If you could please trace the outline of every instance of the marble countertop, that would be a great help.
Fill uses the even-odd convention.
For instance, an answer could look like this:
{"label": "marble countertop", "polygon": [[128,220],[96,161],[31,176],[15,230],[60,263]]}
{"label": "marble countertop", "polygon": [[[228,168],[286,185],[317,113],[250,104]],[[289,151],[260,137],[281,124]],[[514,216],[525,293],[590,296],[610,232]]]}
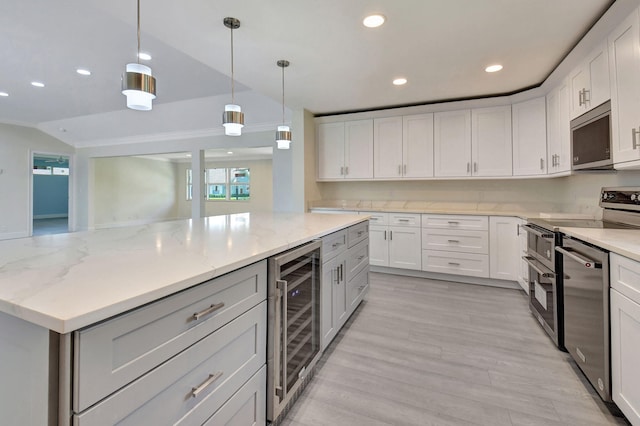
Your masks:
{"label": "marble countertop", "polygon": [[367,217],[355,215],[245,213],[210,217],[194,220],[179,220],[132,227],[118,228],[0,241],[0,311],[60,333],[70,332],[179,291],[362,221]]}
{"label": "marble countertop", "polygon": [[561,227],[558,229],[565,234],[587,242],[610,251],[640,262],[640,230],[597,228],[583,228]]}

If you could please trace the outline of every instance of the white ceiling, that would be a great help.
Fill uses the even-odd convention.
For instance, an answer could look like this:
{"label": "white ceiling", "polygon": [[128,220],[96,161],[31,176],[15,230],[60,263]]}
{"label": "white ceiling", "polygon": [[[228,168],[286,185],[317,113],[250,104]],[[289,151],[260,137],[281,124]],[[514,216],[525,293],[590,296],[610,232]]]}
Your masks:
{"label": "white ceiling", "polygon": [[[230,100],[230,32],[221,22],[228,15],[241,20],[241,28],[234,32],[237,102],[244,108],[247,130],[264,130],[281,120],[281,70],[275,64],[279,58],[292,62],[285,72],[287,106],[293,109],[306,108],[317,115],[508,93],[540,84],[610,4],[611,0],[257,0],[226,1],[194,0],[141,0],[142,50],[154,55],[149,63],[157,79],[157,99],[152,112],[127,111],[120,89],[120,77],[126,63],[136,58],[136,0],[3,0],[0,5],[0,57],[0,91],[8,92],[10,97],[0,97],[0,121],[35,126],[77,147],[188,135],[221,134],[221,111]],[[373,11],[386,15],[387,23],[378,29],[368,29],[361,25],[362,18]],[[484,73],[485,66],[496,62],[504,65],[504,70],[494,74]],[[402,75],[410,81],[403,87],[392,86],[391,79]],[[94,73],[88,78],[75,73],[77,67],[87,67]],[[30,86],[32,80],[42,80],[47,86],[41,89]]]}

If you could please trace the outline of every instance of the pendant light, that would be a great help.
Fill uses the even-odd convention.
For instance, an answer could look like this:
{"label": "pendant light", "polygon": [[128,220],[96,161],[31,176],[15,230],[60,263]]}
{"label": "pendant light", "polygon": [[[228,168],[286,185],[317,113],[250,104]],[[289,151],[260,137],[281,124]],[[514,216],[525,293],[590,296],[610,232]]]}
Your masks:
{"label": "pendant light", "polygon": [[137,0],[137,63],[128,63],[122,77],[122,92],[127,98],[127,107],[131,109],[147,111],[152,109],[152,100],[156,98],[156,79],[152,76],[152,72],[150,67],[140,64],[140,0]]}
{"label": "pendant light", "polygon": [[225,105],[225,109],[223,115],[223,125],[225,128],[225,134],[231,136],[237,136],[241,135],[241,130],[244,125],[244,113],[241,112],[240,106],[234,103],[234,77],[233,34],[233,30],[240,28],[240,22],[237,18],[227,17],[223,21],[224,25],[231,30],[231,91],[232,103]]}
{"label": "pendant light", "polygon": [[284,89],[284,69],[290,65],[289,61],[285,60],[279,60],[276,65],[282,69],[282,125],[277,127],[276,135],[277,149],[289,149],[291,141],[291,134],[289,126],[285,126],[285,112]]}

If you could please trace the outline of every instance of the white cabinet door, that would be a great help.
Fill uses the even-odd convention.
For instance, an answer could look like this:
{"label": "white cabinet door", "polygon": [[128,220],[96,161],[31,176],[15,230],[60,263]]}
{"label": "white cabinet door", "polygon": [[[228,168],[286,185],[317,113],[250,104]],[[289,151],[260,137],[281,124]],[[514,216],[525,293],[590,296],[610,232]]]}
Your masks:
{"label": "white cabinet door", "polygon": [[334,312],[335,308],[333,302],[334,294],[337,290],[338,271],[336,258],[322,264],[321,295],[321,325],[322,351],[326,348],[335,336],[337,332],[336,315]]}
{"label": "white cabinet door", "polygon": [[473,176],[512,176],[512,149],[511,106],[507,106],[477,109],[472,110],[472,145]]}
{"label": "white cabinet door", "polygon": [[384,226],[370,225],[369,230],[369,237],[370,251],[369,255],[370,261],[370,265],[377,266],[389,266],[389,256],[388,233],[388,227]]}
{"label": "white cabinet door", "polygon": [[391,267],[415,270],[421,270],[421,230],[419,227],[389,226],[389,266]]}
{"label": "white cabinet door", "polygon": [[546,112],[545,98],[541,97],[524,102],[512,105],[513,141],[513,176],[546,175],[547,167],[546,161],[547,155]]}
{"label": "white cabinet door", "polygon": [[343,121],[338,123],[322,123],[318,125],[317,130],[318,160],[318,179],[340,179],[344,178],[345,128]]}
{"label": "white cabinet door", "polygon": [[568,84],[564,82],[547,94],[547,170],[548,174],[555,174],[569,171],[571,164],[570,151],[571,153],[570,142],[569,94]]}
{"label": "white cabinet door", "polygon": [[337,327],[336,333],[345,323],[348,317],[349,303],[347,297],[347,254],[346,252],[336,258],[338,278],[336,282],[333,297],[333,312],[335,316],[334,323]]}
{"label": "white cabinet door", "polygon": [[374,129],[373,139],[374,143],[374,178],[401,178],[403,174],[403,117],[391,117],[389,118],[374,119],[373,123]]}
{"label": "white cabinet door", "polygon": [[611,33],[608,40],[611,65],[611,76],[612,138],[613,159],[616,164],[640,159],[640,138],[632,134],[640,125],[640,118],[637,113],[640,109],[640,20],[636,9]]}
{"label": "white cabinet door", "polygon": [[490,219],[489,243],[490,277],[496,279],[509,280],[518,281],[520,266],[520,244],[518,232],[519,218],[511,217],[491,216]]}
{"label": "white cabinet door", "polygon": [[463,110],[461,111],[455,111],[434,113],[434,175],[438,177],[458,177],[471,175],[471,110]]}
{"label": "white cabinet door", "polygon": [[359,120],[344,123],[345,129],[345,150],[344,154],[345,162],[345,166],[344,175],[345,179],[373,179],[373,120]]}
{"label": "white cabinet door", "polygon": [[570,91],[570,114],[571,120],[601,104],[610,98],[609,67],[608,49],[607,44],[604,42],[599,45],[586,57],[585,61],[572,72],[569,77]]}
{"label": "white cabinet door", "polygon": [[408,116],[403,116],[403,178],[414,178],[433,177],[434,173],[433,154],[434,143],[433,124],[433,113]]}
{"label": "white cabinet door", "polygon": [[636,303],[612,288],[610,295],[611,311],[611,339],[612,399],[632,424],[640,424],[640,370],[638,362],[640,358],[640,304]]}

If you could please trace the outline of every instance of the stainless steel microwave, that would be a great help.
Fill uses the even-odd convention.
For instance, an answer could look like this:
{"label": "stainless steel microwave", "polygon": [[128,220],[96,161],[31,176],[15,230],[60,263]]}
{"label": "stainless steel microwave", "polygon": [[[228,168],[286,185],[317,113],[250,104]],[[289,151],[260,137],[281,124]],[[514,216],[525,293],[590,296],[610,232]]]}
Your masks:
{"label": "stainless steel microwave", "polygon": [[572,170],[604,170],[613,168],[613,163],[611,147],[611,111],[610,100],[604,103],[580,116],[571,121]]}

